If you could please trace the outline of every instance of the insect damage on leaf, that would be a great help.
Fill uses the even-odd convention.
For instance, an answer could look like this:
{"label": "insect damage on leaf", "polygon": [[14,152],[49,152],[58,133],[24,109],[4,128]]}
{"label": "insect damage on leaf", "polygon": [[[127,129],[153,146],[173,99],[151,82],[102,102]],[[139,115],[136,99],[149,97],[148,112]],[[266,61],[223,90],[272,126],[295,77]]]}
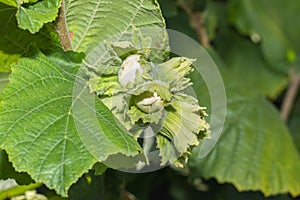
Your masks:
{"label": "insect damage on leaf", "polygon": [[151,46],[151,37],[144,37],[139,30],[134,30],[132,34],[132,41],[123,41],[116,43],[106,43],[106,48],[111,56],[106,62],[99,65],[99,74],[91,73],[91,77],[88,83],[91,92],[96,92],[105,105],[112,111],[115,116],[136,138],[140,137],[146,128],[160,127],[155,136],[156,143],[153,148],[144,148],[144,153],[146,158],[151,149],[159,150],[161,158],[161,165],[168,163],[182,167],[187,160],[193,146],[197,146],[204,137],[209,137],[209,125],[204,118],[206,116],[205,107],[200,107],[196,98],[184,92],[193,83],[185,76],[193,71],[192,63],[195,60],[184,57],[175,57],[165,62],[157,64],[150,61]]}

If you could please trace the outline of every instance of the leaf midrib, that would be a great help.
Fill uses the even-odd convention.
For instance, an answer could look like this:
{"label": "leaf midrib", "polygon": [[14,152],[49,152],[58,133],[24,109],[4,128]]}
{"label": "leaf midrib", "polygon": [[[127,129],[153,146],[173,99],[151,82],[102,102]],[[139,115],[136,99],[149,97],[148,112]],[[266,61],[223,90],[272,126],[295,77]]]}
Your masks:
{"label": "leaf midrib", "polygon": [[[94,19],[102,0],[99,0],[95,9],[94,10],[93,14],[89,21],[88,25],[85,29],[85,31],[84,31],[82,36],[77,44],[75,48],[73,48],[74,51],[78,51],[77,50],[83,41],[83,40],[88,32]],[[67,27],[66,28],[67,30]]]}

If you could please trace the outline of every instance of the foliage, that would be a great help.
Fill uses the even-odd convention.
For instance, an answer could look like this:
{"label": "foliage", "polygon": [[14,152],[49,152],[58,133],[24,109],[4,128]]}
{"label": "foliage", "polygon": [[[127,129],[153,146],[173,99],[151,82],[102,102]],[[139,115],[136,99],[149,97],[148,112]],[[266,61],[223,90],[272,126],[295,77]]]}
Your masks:
{"label": "foliage", "polygon": [[[284,96],[289,84],[289,72],[298,75],[300,51],[298,37],[300,3],[294,0],[285,3],[275,0],[271,3],[267,0],[198,0],[138,0],[134,1],[114,0],[38,0],[0,0],[0,90],[0,179],[14,178],[19,184],[38,187],[42,184],[46,185],[37,190],[52,199],[62,199],[58,195],[72,199],[169,199],[219,199],[220,194],[223,199],[264,199],[262,193],[266,196],[285,194],[271,199],[289,199],[300,195],[299,118],[299,95],[294,104],[290,117],[286,124],[280,117],[278,108],[285,102]],[[206,113],[211,114],[211,100],[202,75],[192,69],[193,58],[168,56],[169,47],[166,27],[185,33],[202,44],[216,63],[223,78],[227,97],[227,113],[222,135],[212,152],[203,159],[198,158],[202,140],[209,135],[204,109],[197,104],[207,107]],[[142,155],[145,163],[149,165],[148,150],[160,148],[161,164],[170,163],[184,168],[174,167],[147,174],[129,174],[110,169],[104,161],[114,160],[116,155],[135,159]],[[164,122],[155,140],[137,140],[141,133],[135,126],[143,127]],[[185,94],[184,89],[192,85],[197,98]],[[69,44],[69,49],[62,49],[64,43]],[[134,68],[125,68],[129,62]],[[240,193],[235,190],[242,191],[261,191]],[[0,195],[4,196],[6,191],[0,191]],[[154,36],[151,27],[157,31]],[[120,163],[126,169],[126,163]],[[62,35],[64,28],[68,31]],[[84,190],[85,197],[80,196]],[[179,122],[184,124],[178,128]],[[195,54],[195,49],[189,49]]]}

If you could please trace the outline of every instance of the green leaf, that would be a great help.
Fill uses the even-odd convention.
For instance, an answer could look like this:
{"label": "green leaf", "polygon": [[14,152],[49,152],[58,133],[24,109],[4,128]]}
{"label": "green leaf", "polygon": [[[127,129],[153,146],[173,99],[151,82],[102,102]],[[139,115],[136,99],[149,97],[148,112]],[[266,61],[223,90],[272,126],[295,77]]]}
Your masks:
{"label": "green leaf", "polygon": [[11,6],[16,7],[18,6],[16,0],[0,0],[0,4],[1,3]]}
{"label": "green leaf", "polygon": [[225,10],[223,9],[225,5],[219,2],[215,1],[207,1],[207,4],[205,9],[203,12],[203,17],[206,23],[205,22],[205,26],[209,40],[214,40],[216,37],[217,30],[221,22],[222,21],[227,19],[228,18],[224,18],[224,12]]}
{"label": "green leaf", "polygon": [[[174,95],[174,101],[172,102],[172,106],[176,112],[173,111],[167,112],[166,120],[163,123],[163,129],[159,132],[163,135],[169,138],[173,142],[176,149],[180,154],[186,153],[191,146],[196,146],[199,144],[198,137],[199,132],[203,131],[204,132],[209,130],[209,126],[204,119],[204,109],[199,106],[197,100],[192,97]],[[209,133],[206,134],[208,137]]]}
{"label": "green leaf", "polygon": [[[288,3],[284,3],[280,0],[275,0],[271,3],[267,0],[256,0],[252,1],[242,0],[231,0],[229,5],[230,11],[230,21],[237,27],[239,31],[250,36],[254,42],[260,42],[264,57],[275,67],[284,70],[288,69],[286,66],[296,61],[298,66],[300,63],[300,51],[298,35],[296,30],[300,28],[299,14],[300,4],[296,1],[292,1]],[[288,55],[290,51],[295,52],[298,60],[289,60]]]}
{"label": "green leaf", "polygon": [[[158,79],[165,82],[176,82],[184,77],[185,76],[190,73],[193,69],[191,65],[195,60],[183,57],[174,57],[167,61],[158,65],[157,70],[157,72],[155,72],[155,77],[156,75]],[[176,85],[176,83],[175,84],[172,85]]]}
{"label": "green leaf", "polygon": [[260,92],[265,95],[272,98],[276,98],[283,90],[287,83],[287,74],[278,70],[274,69],[269,63],[265,61],[260,52],[259,46],[244,38],[239,35],[231,29],[222,27],[220,32],[215,42],[217,51],[222,57],[227,67],[230,72],[230,76],[234,78],[235,81],[241,83],[242,87],[246,87],[252,90],[255,88],[255,92]]}
{"label": "green leaf", "polygon": [[18,0],[21,1],[21,4],[28,3],[35,3],[39,1],[40,0]]}
{"label": "green leaf", "polygon": [[[34,58],[24,58],[20,60],[20,64],[12,68],[12,74],[9,78],[9,83],[2,92],[0,106],[0,147],[6,150],[14,166],[17,171],[25,171],[29,173],[35,181],[45,183],[49,188],[54,189],[61,195],[66,196],[68,188],[84,173],[91,169],[96,160],[87,149],[87,143],[83,144],[78,132],[74,119],[78,117],[74,112],[76,102],[86,103],[85,96],[77,95],[74,102],[72,96],[76,75],[82,63],[83,55],[64,51],[56,48],[57,53],[52,54],[47,57],[39,51]],[[86,130],[90,135],[90,139],[96,138],[97,146],[93,147],[99,150],[102,154],[98,161],[103,161],[110,155],[120,152],[126,155],[133,155],[138,153],[138,144],[114,119],[110,111],[99,101],[95,101],[95,107],[92,111],[96,114],[100,132],[94,132],[89,128],[95,124],[90,124],[90,118],[83,118],[90,113],[80,112],[86,115],[79,119],[82,124],[87,127]],[[91,95],[87,94],[93,98],[98,98]],[[87,111],[84,108],[80,111]]]}
{"label": "green leaf", "polygon": [[226,123],[223,132],[217,145],[208,156],[203,159],[199,159],[197,151],[194,152],[190,165],[194,175],[198,176],[200,175],[206,178],[215,178],[221,183],[233,183],[240,191],[249,190],[260,190],[267,196],[290,192],[294,196],[300,195],[300,162],[299,155],[288,131],[275,108],[262,97],[248,90],[234,86],[234,79],[232,83],[227,83],[227,90],[228,102]]}
{"label": "green leaf", "polygon": [[[161,165],[164,165],[169,162],[172,163],[176,163],[177,159],[181,156],[180,155],[176,149],[177,148],[173,145],[172,144],[168,138],[160,134],[159,133],[156,137],[157,141],[157,148],[161,149],[160,150],[159,154],[161,157]],[[178,164],[180,164],[179,162]]]}
{"label": "green leaf", "polygon": [[[116,37],[113,42],[116,42],[122,38],[127,31],[131,30],[135,27],[140,28],[144,27],[149,28],[149,27],[161,29],[162,32],[165,25],[158,3],[154,0],[137,0],[133,1],[115,0],[69,0],[66,6],[66,16],[69,32],[74,33],[74,37],[71,40],[73,50],[88,53],[102,42],[111,38],[112,37]],[[153,43],[158,45],[157,48],[165,49],[166,43],[166,33],[162,34],[157,34],[156,38],[151,38]]]}
{"label": "green leaf", "polygon": [[5,86],[8,82],[8,75],[10,74],[6,73],[0,73],[0,93],[2,91]]}
{"label": "green leaf", "polygon": [[58,14],[59,8],[61,5],[62,0],[44,0],[37,2],[28,6],[28,8],[21,5],[19,5],[18,10],[16,15],[18,22],[19,27],[23,29],[28,30],[32,33],[35,33],[39,31],[42,26],[46,23],[54,21]]}
{"label": "green leaf", "polygon": [[17,6],[25,3],[34,3],[38,1],[39,0],[0,0],[0,3],[3,3],[10,6],[17,7],[19,7]]}
{"label": "green leaf", "polygon": [[99,163],[96,163],[93,167],[94,172],[95,170],[95,175],[100,175],[104,174],[108,167],[107,166],[103,164],[98,162]]}
{"label": "green leaf", "polygon": [[0,3],[0,28],[1,26],[0,33],[1,37],[0,38],[0,72],[9,72],[11,65],[17,63],[21,56],[26,56],[32,47],[34,43],[42,49],[50,48],[51,47],[58,42],[55,35],[53,33],[50,37],[48,29],[55,29],[49,25],[41,30],[39,33],[32,35],[27,31],[23,30],[18,27],[17,22],[14,16],[17,10],[14,8]]}
{"label": "green leaf", "polygon": [[118,77],[116,75],[114,76],[110,76],[96,77],[89,80],[88,85],[89,83],[90,92],[96,92],[99,94],[110,96],[111,96],[118,93],[123,90],[122,89],[121,86],[118,81]]}

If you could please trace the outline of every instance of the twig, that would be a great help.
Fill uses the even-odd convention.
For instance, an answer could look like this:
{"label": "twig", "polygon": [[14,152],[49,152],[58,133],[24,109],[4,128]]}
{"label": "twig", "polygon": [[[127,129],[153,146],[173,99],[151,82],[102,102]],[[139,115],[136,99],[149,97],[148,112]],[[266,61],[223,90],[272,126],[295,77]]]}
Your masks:
{"label": "twig", "polygon": [[300,74],[298,74],[292,69],[290,73],[290,83],[288,89],[284,98],[283,103],[281,109],[281,117],[285,122],[288,119],[292,108],[297,94],[299,89],[300,83]]}
{"label": "twig", "polygon": [[71,44],[69,32],[68,33],[66,20],[65,13],[65,2],[66,1],[62,0],[62,4],[60,8],[59,13],[57,20],[57,26],[56,30],[58,34],[61,41],[61,45],[63,46],[64,50],[67,50],[72,49],[72,45]]}
{"label": "twig", "polygon": [[191,7],[183,0],[177,0],[177,2],[185,12],[186,12],[190,19],[192,23],[192,24],[196,31],[198,35],[198,37],[202,45],[206,48],[210,46],[209,38],[208,38],[206,29],[205,28],[205,23],[203,18],[201,12],[197,11],[193,11]]}
{"label": "twig", "polygon": [[194,21],[195,23],[195,28],[198,34],[198,36],[202,45],[206,48],[210,46],[209,39],[207,35],[207,32],[204,25],[204,21],[202,16],[200,12],[196,12],[194,15],[195,19]]}

